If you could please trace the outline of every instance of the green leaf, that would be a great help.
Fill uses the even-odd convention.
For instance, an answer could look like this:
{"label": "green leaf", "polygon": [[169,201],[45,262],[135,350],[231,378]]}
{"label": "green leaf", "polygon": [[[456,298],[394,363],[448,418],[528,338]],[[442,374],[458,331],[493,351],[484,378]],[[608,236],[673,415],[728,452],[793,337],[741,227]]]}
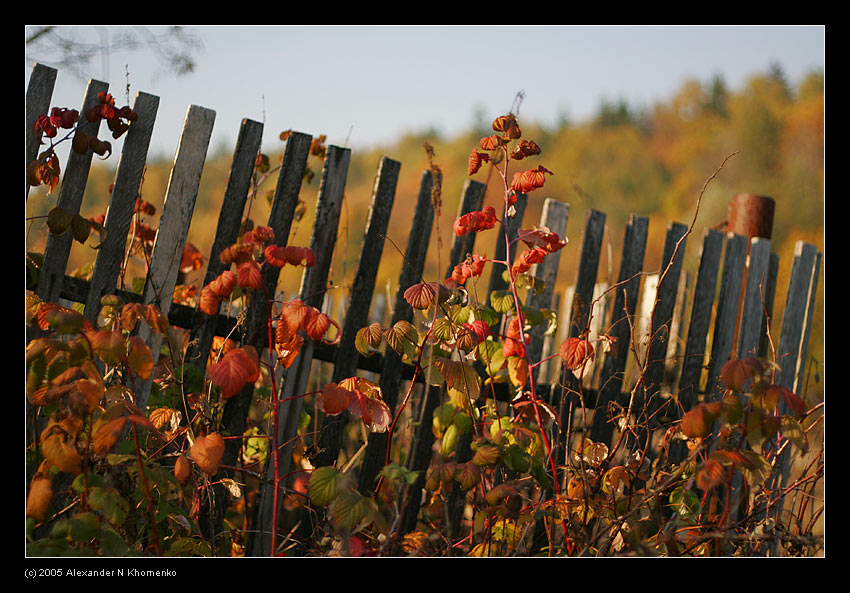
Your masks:
{"label": "green leaf", "polygon": [[207,542],[199,538],[181,537],[173,541],[169,549],[165,555],[171,557],[188,557],[192,556],[199,557],[207,557],[212,555],[212,550]]}
{"label": "green leaf", "polygon": [[669,500],[675,511],[685,518],[694,518],[698,517],[701,510],[701,506],[699,498],[695,493],[690,490],[683,487],[678,487],[670,495]]}
{"label": "green leaf", "polygon": [[346,491],[338,496],[331,505],[330,510],[335,522],[341,526],[352,532],[357,532],[369,525],[375,518],[378,512],[377,505],[371,498],[364,496],[358,492],[354,491]]}
{"label": "green leaf", "polygon": [[320,505],[325,505],[329,504],[344,490],[348,487],[349,482],[349,478],[340,472],[337,468],[330,466],[316,468],[312,473],[308,483],[308,493],[313,503]]}
{"label": "green leaf", "polygon": [[456,450],[459,438],[459,432],[457,426],[454,424],[450,424],[446,429],[443,435],[440,446],[440,453],[443,457],[447,457]]}
{"label": "green leaf", "polygon": [[130,509],[130,506],[127,500],[123,498],[117,490],[106,487],[96,487],[90,489],[88,500],[89,506],[94,510],[100,513],[111,523],[115,525],[121,525],[127,517]]}
{"label": "green leaf", "polygon": [[494,290],[490,296],[490,302],[492,309],[498,313],[505,314],[509,313],[514,310],[514,301],[512,293],[508,290]]}
{"label": "green leaf", "polygon": [[531,457],[518,445],[510,445],[505,452],[506,454],[504,458],[505,464],[508,468],[519,473],[524,473],[529,470],[531,463]]}
{"label": "green leaf", "polygon": [[763,456],[753,451],[742,451],[741,454],[749,459],[751,467],[738,467],[744,478],[753,489],[757,488],[763,484],[769,477],[772,471],[772,466]]}
{"label": "green leaf", "polygon": [[481,305],[474,310],[475,318],[484,322],[489,326],[493,326],[499,322],[500,318],[499,314],[490,307]]}
{"label": "green leaf", "polygon": [[72,517],[69,521],[69,528],[68,535],[73,541],[84,542],[92,539],[96,537],[100,531],[100,519],[95,513],[85,512]]}

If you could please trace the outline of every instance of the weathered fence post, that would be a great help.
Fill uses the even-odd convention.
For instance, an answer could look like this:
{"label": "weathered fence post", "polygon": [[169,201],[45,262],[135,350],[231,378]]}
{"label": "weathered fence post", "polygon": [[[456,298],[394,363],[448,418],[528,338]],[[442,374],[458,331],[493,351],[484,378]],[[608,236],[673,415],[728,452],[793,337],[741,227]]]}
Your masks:
{"label": "weathered fence post", "polygon": [[[604,232],[606,215],[599,211],[591,209],[586,212],[579,266],[576,279],[568,331],[570,337],[579,337],[590,319],[594,287],[596,282]],[[582,403],[577,396],[582,388],[570,369],[563,367],[560,376],[559,389],[554,390],[552,404],[558,408],[558,414],[561,421],[561,429],[553,451],[557,465],[562,465],[567,458],[566,452],[568,448],[568,430],[571,426],[571,416],[577,404]],[[557,480],[559,476],[553,476]]]}
{"label": "weathered fence post", "polygon": [[[257,156],[259,152],[262,139],[263,124],[247,119],[242,120],[222,204],[202,286],[207,285],[230,266],[221,261],[220,256],[223,250],[237,241],[248,196]],[[192,345],[187,355],[187,361],[193,364],[203,373],[206,368],[207,358],[212,346],[216,325],[216,316],[201,312],[199,301],[196,312],[200,324],[192,331]]]}
{"label": "weathered fence post", "polygon": [[[60,235],[49,234],[39,275],[37,294],[43,301],[54,302],[58,301],[64,280],[66,268],[73,238],[71,232]],[[83,154],[70,150],[56,205],[71,214],[78,214],[88,177],[93,153],[91,150]],[[96,105],[98,100],[98,94],[108,89],[107,83],[91,79],[87,86],[83,103],[80,113],[84,114],[86,110]],[[86,122],[77,129],[90,136],[97,136],[100,125],[100,120],[93,122]],[[30,129],[29,136],[33,135]]]}
{"label": "weathered fence post", "polygon": [[635,314],[641,282],[640,275],[643,267],[648,230],[649,218],[632,215],[626,228],[621,261],[614,302],[608,334],[614,341],[614,352],[605,355],[598,388],[591,434],[592,441],[609,444],[613,433],[613,426],[608,421],[607,413],[609,403],[618,401],[623,388],[625,367],[630,347],[632,318]]}
{"label": "weathered fence post", "polygon": [[[292,453],[304,399],[297,396],[305,392],[313,359],[314,341],[306,339],[295,360],[286,373],[283,386],[278,396],[278,430],[273,441],[279,446],[277,474],[270,455],[257,499],[253,538],[250,542],[248,554],[252,556],[268,556],[272,554],[273,530],[277,529],[272,520],[277,515],[274,508],[274,489],[280,477],[290,474]],[[321,309],[325,296],[332,258],[337,237],[337,230],[351,154],[349,149],[329,145],[323,170],[310,245],[316,256],[314,266],[305,268],[298,297],[307,305]]]}
{"label": "weathered fence post", "polygon": [[[187,111],[181,136],[177,149],[162,209],[142,298],[142,304],[155,304],[166,317],[171,307],[181,260],[187,237],[215,118],[215,111],[192,104]],[[139,324],[136,334],[148,344],[156,366],[163,336],[153,332],[147,324]],[[135,403],[142,410],[146,409],[154,374],[137,389]]]}
{"label": "weathered fence post", "polygon": [[[367,324],[378,269],[385,241],[385,237],[394,200],[401,164],[385,156],[380,162],[376,176],[358,265],[350,293],[348,306],[333,370],[332,382],[337,383],[356,374],[359,353],[355,347],[356,332]],[[317,467],[333,465],[338,458],[342,444],[342,431],[350,415],[345,411],[337,416],[324,416],[321,433],[317,445],[320,451],[311,462]]]}
{"label": "weathered fence post", "polygon": [[651,317],[649,343],[643,364],[645,372],[642,382],[642,403],[639,423],[636,430],[639,447],[650,444],[652,432],[657,426],[657,413],[661,407],[670,402],[661,402],[661,392],[668,341],[671,337],[670,333],[686,243],[688,227],[682,223],[669,223],[662,258],[662,267]]}
{"label": "weathered fence post", "polygon": [[[411,471],[421,472],[414,483],[407,487],[402,500],[399,523],[400,533],[407,533],[415,527],[425,481],[425,472],[428,468],[432,452],[431,448],[434,440],[432,429],[433,412],[442,400],[444,388],[431,386],[426,383],[423,388],[423,400],[419,408],[418,423],[414,431],[414,437],[406,467]],[[481,209],[486,189],[485,185],[477,181],[466,180],[457,216]],[[454,266],[459,264],[467,254],[473,251],[476,233],[468,233],[462,236],[453,235],[446,277],[450,276]]]}
{"label": "weathered fence post", "polygon": [[[434,184],[433,173],[426,169],[422,175],[417,203],[399,278],[395,302],[390,325],[402,320],[409,322],[413,322],[413,309],[404,298],[404,291],[421,280],[434,219],[434,210],[431,201],[431,191]],[[389,434],[385,432],[371,434],[364,457],[359,476],[359,489],[364,493],[373,491],[378,473],[384,464],[389,443]],[[379,384],[386,404],[395,415],[398,402],[399,390],[402,384],[403,359],[401,355],[391,348],[386,348]]]}
{"label": "weathered fence post", "polygon": [[97,253],[85,308],[85,316],[95,325],[100,308],[100,302],[102,297],[115,291],[125,257],[126,242],[129,233],[144,172],[150,142],[159,105],[159,97],[139,92],[135,98],[133,109],[139,118],[131,124],[125,138],[120,159],[117,167],[109,204],[104,222],[106,235]]}
{"label": "weathered fence post", "polygon": [[58,70],[39,63],[35,63],[31,72],[26,94],[25,103],[25,184],[27,197],[31,186],[26,178],[26,172],[30,163],[37,158],[39,144],[32,128],[39,115],[46,114],[49,110]]}

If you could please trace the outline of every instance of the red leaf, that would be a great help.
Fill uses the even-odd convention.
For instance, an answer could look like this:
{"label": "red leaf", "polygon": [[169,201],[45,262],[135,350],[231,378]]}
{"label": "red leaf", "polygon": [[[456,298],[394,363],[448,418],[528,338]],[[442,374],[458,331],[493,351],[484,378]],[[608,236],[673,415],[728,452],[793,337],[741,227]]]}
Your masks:
{"label": "red leaf", "polygon": [[198,305],[200,310],[207,315],[213,316],[217,314],[221,303],[221,299],[211,285],[206,285],[201,291]]}
{"label": "red leaf", "polygon": [[577,378],[581,378],[594,356],[594,351],[593,347],[588,340],[574,337],[564,341],[560,347],[559,352],[563,365],[572,370]]}
{"label": "red leaf", "polygon": [[256,350],[250,346],[245,346],[227,352],[220,360],[209,367],[208,372],[212,383],[220,388],[223,399],[227,399],[238,393],[246,384],[255,382],[259,375],[259,359]]}
{"label": "red leaf", "polygon": [[262,286],[262,276],[259,264],[253,260],[249,260],[237,266],[237,282],[241,288],[250,288],[258,291]]}
{"label": "red leaf", "polygon": [[191,243],[187,243],[184,247],[182,258],[181,257],[180,272],[187,273],[200,269],[203,265],[203,256],[199,250]]}
{"label": "red leaf", "polygon": [[553,232],[545,226],[528,229],[521,229],[518,234],[518,238],[531,248],[541,248],[550,253],[556,252],[565,246],[568,242],[567,238],[561,239],[558,234]]}

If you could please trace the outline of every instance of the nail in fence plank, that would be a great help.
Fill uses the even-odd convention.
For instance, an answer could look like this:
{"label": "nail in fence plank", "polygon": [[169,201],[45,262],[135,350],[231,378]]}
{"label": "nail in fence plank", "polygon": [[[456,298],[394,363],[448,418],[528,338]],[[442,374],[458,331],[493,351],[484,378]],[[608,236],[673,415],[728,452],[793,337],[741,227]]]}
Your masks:
{"label": "nail in fence plank", "polygon": [[739,332],[739,342],[736,355],[740,358],[757,356],[760,339],[766,328],[766,321],[763,302],[769,274],[770,255],[771,243],[769,239],[753,237],[750,243],[750,250],[747,263],[747,279]]}
{"label": "nail in fence plank", "polygon": [[[367,324],[376,278],[385,241],[385,237],[393,205],[401,164],[385,156],[380,162],[374,186],[359,262],[349,297],[347,312],[333,370],[332,381],[337,383],[356,374],[359,353],[355,347],[356,332]],[[333,416],[325,416],[318,445],[320,452],[311,462],[317,467],[332,465],[338,457],[342,444],[342,433],[348,418],[348,412]]]}
{"label": "nail in fence plank", "polygon": [[[404,293],[407,288],[421,281],[426,256],[434,219],[434,211],[431,201],[431,190],[433,186],[433,177],[431,171],[425,170],[422,175],[415,213],[412,223],[399,279],[391,325],[401,320],[413,322],[413,309],[404,298]],[[376,478],[385,461],[389,435],[385,433],[371,433],[360,471],[359,480],[359,488],[362,493],[371,492],[376,484]],[[386,348],[379,384],[385,401],[395,416],[399,393],[402,383],[404,363],[401,355],[391,348]]]}
{"label": "nail in fence plank", "polygon": [[640,273],[643,268],[649,221],[647,217],[631,215],[626,228],[618,280],[619,287],[615,289],[615,295],[608,335],[616,340],[614,353],[605,354],[601,373],[593,423],[590,437],[597,442],[609,443],[614,428],[607,421],[607,408],[609,403],[618,399],[623,386],[624,372],[630,347],[631,329],[629,318],[634,316],[638,300],[641,281]]}
{"label": "nail in fence plank", "polygon": [[[42,267],[39,273],[38,295],[43,301],[56,302],[60,294],[73,238],[69,231],[61,235],[49,234],[44,254]],[[86,185],[93,153],[88,150],[84,155],[70,150],[56,205],[71,214],[78,214]],[[90,80],[87,86],[83,103],[80,113],[81,120],[85,120],[85,111],[98,103],[98,94],[108,90],[108,84],[97,80]],[[100,120],[93,122],[86,121],[77,129],[90,136],[96,136],[100,126]]]}
{"label": "nail in fence plank", "polygon": [[705,395],[705,401],[713,401],[718,394],[714,392],[719,389],[718,380],[720,370],[733,354],[733,343],[737,322],[738,306],[741,293],[744,267],[749,240],[741,235],[727,233],[722,277],[720,291],[717,302],[717,308]]}
{"label": "nail in fence plank", "polygon": [[[321,310],[325,296],[336,239],[342,203],[351,154],[351,150],[331,145],[328,149],[322,173],[310,246],[317,256],[314,265],[304,270],[299,295],[300,300]],[[306,391],[313,357],[314,341],[307,339],[292,365],[287,371],[279,398],[278,410],[279,424],[276,442],[280,443],[278,476],[286,476],[290,471],[292,452],[304,399],[296,396]],[[266,480],[261,483],[254,524],[255,532],[249,546],[249,556],[270,556],[272,542],[273,492],[269,486],[275,482],[274,465],[269,459],[266,471]]]}
{"label": "nail in fence plank", "polygon": [[[192,104],[188,109],[171,172],[162,209],[142,298],[143,304],[155,304],[166,316],[170,310],[179,269],[204,165],[215,118],[215,111]],[[148,325],[143,323],[138,326],[138,335],[149,345],[156,366],[163,337],[151,331]],[[141,386],[136,395],[136,405],[145,410],[150,393],[152,377]]]}
{"label": "nail in fence plank", "polygon": [[85,310],[85,316],[95,325],[100,308],[101,297],[115,292],[125,255],[126,243],[133,217],[135,204],[139,193],[159,104],[159,97],[145,93],[138,92],[134,101],[133,109],[138,116],[137,120],[131,123],[126,135],[116,173],[104,224],[106,235],[102,244],[97,252],[94,270],[91,278]]}
{"label": "nail in fence plank", "polygon": [[[37,158],[39,146],[37,138],[33,131],[34,126],[39,115],[49,115],[48,113],[57,75],[57,70],[36,62],[33,66],[27,88],[25,103],[25,173],[29,164]],[[25,182],[27,195],[30,188],[29,184]]]}
{"label": "nail in fence plank", "polygon": [[[262,143],[263,124],[246,118],[242,120],[215,233],[202,286],[206,286],[229,267],[220,260],[220,253],[238,240],[244,211],[258,154]],[[197,305],[195,314],[199,320],[197,327],[192,332],[191,348],[187,355],[187,360],[204,372],[214,337],[217,316],[204,314]]]}

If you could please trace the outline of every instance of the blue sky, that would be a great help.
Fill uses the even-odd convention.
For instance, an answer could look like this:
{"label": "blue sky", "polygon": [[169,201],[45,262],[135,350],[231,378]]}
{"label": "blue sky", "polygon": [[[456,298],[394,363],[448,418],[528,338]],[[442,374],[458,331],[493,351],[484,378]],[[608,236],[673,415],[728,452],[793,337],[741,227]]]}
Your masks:
{"label": "blue sky", "polygon": [[[518,91],[525,92],[519,118],[553,126],[562,116],[578,122],[592,116],[602,102],[623,100],[639,108],[670,99],[688,77],[707,83],[717,73],[736,91],[754,74],[766,72],[772,63],[780,64],[791,84],[796,84],[812,69],[825,69],[825,30],[823,26],[442,26],[239,26],[189,26],[204,47],[196,54],[196,72],[180,77],[163,72],[153,56],[145,51],[114,53],[103,59],[92,59],[89,77],[107,81],[120,104],[124,104],[125,72],[128,68],[132,97],[138,89],[160,96],[161,102],[150,154],[172,158],[187,107],[194,103],[217,111],[212,147],[233,146],[242,117],[265,122],[264,149],[271,151],[281,147],[277,135],[286,128],[328,137],[328,142],[357,149],[390,143],[405,131],[437,130],[448,136],[467,129],[479,118],[489,120],[509,110]],[[86,80],[60,70],[52,105],[79,109]],[[80,37],[98,38],[93,26],[77,26]],[[26,60],[27,80],[33,63]]]}

